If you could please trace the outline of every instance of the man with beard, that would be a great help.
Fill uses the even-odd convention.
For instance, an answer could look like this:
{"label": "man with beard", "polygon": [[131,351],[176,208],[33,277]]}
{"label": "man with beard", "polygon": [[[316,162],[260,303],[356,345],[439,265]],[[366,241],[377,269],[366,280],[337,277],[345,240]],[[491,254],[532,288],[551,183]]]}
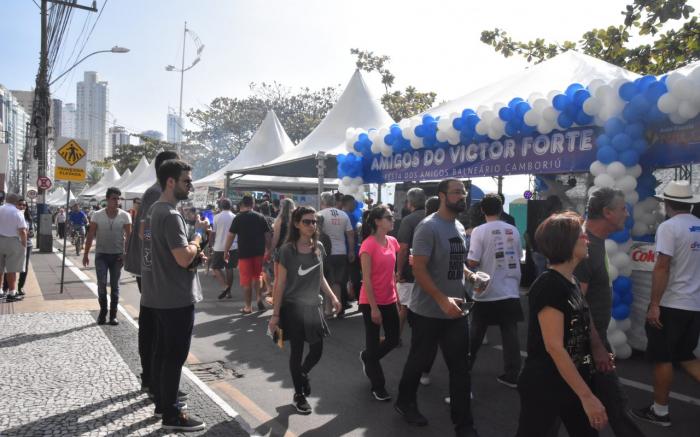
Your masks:
{"label": "man with beard", "polygon": [[189,431],[202,429],[206,426],[202,421],[190,416],[180,409],[177,400],[181,369],[188,355],[194,322],[194,304],[202,300],[201,288],[197,274],[195,261],[206,260],[199,245],[204,237],[205,222],[197,221],[193,238],[188,242],[186,222],[176,207],[178,202],[187,198],[192,186],[191,167],[181,160],[168,160],[156,172],[163,193],[146,215],[143,245],[142,276],[143,291],[141,305],[153,309],[156,322],[156,338],[154,360],[156,371],[151,375],[150,388],[154,396],[156,417],[162,415],[162,429]]}
{"label": "man with beard", "polygon": [[399,386],[398,398],[394,408],[408,423],[424,427],[428,422],[418,409],[416,398],[421,373],[427,368],[437,344],[442,350],[443,356],[449,370],[449,385],[451,400],[451,416],[457,436],[477,436],[470,407],[470,395],[471,387],[468,363],[469,343],[469,329],[466,314],[460,306],[465,297],[464,286],[465,276],[474,282],[474,274],[466,269],[467,253],[464,228],[456,219],[457,215],[466,209],[467,192],[463,183],[456,179],[445,179],[438,184],[440,206],[437,212],[421,222],[416,229],[413,240],[413,272],[416,282],[408,307],[408,320],[412,330],[411,346]]}

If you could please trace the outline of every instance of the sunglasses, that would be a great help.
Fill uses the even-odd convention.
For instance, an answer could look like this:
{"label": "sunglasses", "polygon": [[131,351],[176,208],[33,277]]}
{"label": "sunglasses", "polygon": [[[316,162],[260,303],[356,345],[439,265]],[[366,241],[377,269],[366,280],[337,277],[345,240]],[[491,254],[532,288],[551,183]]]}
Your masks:
{"label": "sunglasses", "polygon": [[317,220],[313,219],[302,219],[301,222],[302,223],[307,226],[314,226],[317,224]]}

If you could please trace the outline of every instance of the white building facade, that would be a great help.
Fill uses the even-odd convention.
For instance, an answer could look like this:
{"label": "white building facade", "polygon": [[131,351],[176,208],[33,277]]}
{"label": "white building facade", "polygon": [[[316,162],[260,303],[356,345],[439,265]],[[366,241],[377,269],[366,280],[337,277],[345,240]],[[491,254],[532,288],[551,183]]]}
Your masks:
{"label": "white building facade", "polygon": [[25,110],[16,97],[6,88],[0,85],[0,143],[8,144],[8,155],[7,170],[5,184],[9,190],[16,191],[20,191],[21,185],[23,157],[26,145],[27,125],[30,121],[30,116]]}
{"label": "white building facade", "polygon": [[182,143],[182,120],[173,110],[169,108],[167,119],[167,142],[173,144]]}
{"label": "white building facade", "polygon": [[70,138],[76,138],[76,116],[77,114],[76,109],[76,105],[73,103],[68,103],[63,106],[62,117],[62,136]]}
{"label": "white building facade", "polygon": [[107,139],[107,135],[108,89],[108,83],[104,81],[99,81],[97,72],[88,71],[84,73],[84,80],[77,83],[76,110],[76,138],[87,140],[88,156],[88,161],[100,161],[112,155],[111,145]]}

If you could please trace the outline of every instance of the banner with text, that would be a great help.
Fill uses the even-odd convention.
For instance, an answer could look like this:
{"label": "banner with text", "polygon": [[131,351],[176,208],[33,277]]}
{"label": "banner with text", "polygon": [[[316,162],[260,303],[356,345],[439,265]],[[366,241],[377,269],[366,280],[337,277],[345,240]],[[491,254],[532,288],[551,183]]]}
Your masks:
{"label": "banner with text", "polygon": [[600,133],[600,128],[576,128],[561,132],[555,132],[545,135],[519,137],[441,148],[416,150],[393,154],[389,157],[379,155],[364,160],[364,183],[381,183],[430,180],[436,180],[451,177],[462,179],[491,176],[525,174],[540,174],[578,172],[586,172],[596,159],[595,139]]}

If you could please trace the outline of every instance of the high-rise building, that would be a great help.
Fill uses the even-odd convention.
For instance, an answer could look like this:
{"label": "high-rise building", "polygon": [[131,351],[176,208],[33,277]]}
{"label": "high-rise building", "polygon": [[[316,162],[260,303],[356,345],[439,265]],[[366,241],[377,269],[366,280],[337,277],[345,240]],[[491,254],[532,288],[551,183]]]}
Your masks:
{"label": "high-rise building", "polygon": [[73,103],[68,103],[63,106],[62,117],[61,136],[71,138],[76,138],[76,105]]}
{"label": "high-rise building", "polygon": [[109,129],[110,144],[112,151],[113,155],[117,153],[121,147],[130,144],[130,136],[127,130],[122,126],[114,126]]}
{"label": "high-rise building", "polygon": [[98,80],[97,72],[87,70],[84,74],[84,80],[77,83],[76,114],[76,136],[81,139],[87,140],[88,156],[88,161],[101,161],[112,154],[110,145],[107,139],[108,86],[107,82]]}
{"label": "high-rise building", "polygon": [[183,129],[182,118],[177,115],[172,108],[169,108],[167,118],[167,142],[175,144],[182,142],[182,133]]}
{"label": "high-rise building", "polygon": [[27,125],[30,120],[30,115],[21,104],[14,94],[0,84],[0,143],[7,144],[7,171],[5,175],[5,180],[0,189],[8,189],[19,192],[21,188],[22,168],[23,157],[26,145]]}
{"label": "high-rise building", "polygon": [[64,136],[62,133],[62,114],[63,102],[59,99],[52,99],[51,104],[51,118],[53,125],[53,134],[54,138]]}

